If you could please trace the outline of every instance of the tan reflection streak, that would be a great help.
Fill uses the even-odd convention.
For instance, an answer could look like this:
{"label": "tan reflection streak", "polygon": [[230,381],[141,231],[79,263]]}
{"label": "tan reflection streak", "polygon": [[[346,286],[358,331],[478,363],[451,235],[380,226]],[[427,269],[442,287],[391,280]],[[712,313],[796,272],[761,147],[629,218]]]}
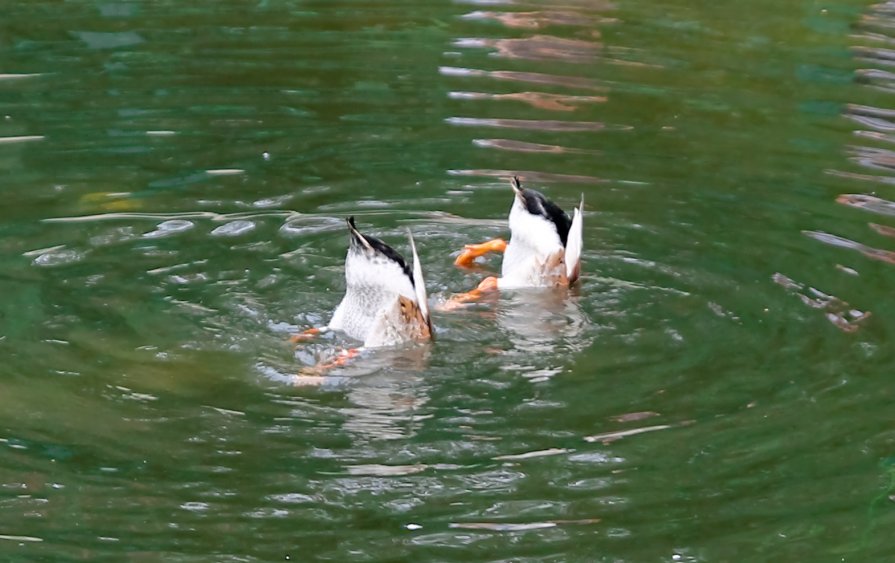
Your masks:
{"label": "tan reflection streak", "polygon": [[463,19],[476,20],[494,20],[510,28],[533,29],[539,29],[543,27],[554,25],[584,27],[591,27],[598,24],[611,23],[617,21],[617,19],[587,16],[576,12],[556,11],[511,12],[476,11],[461,16]]}
{"label": "tan reflection streak", "polygon": [[557,154],[562,153],[587,154],[601,154],[600,151],[589,150],[566,147],[555,145],[526,142],[508,139],[474,139],[473,143],[477,146],[488,148],[518,152],[549,153]]}
{"label": "tan reflection streak", "polygon": [[888,226],[878,224],[874,223],[869,223],[869,226],[876,232],[881,235],[889,237],[895,238],[895,228]]}
{"label": "tan reflection streak", "polygon": [[440,67],[439,71],[442,75],[468,77],[484,77],[512,81],[584,89],[595,91],[606,91],[606,87],[591,79],[577,77],[528,72],[506,71],[488,71],[455,67]]}
{"label": "tan reflection streak", "polygon": [[870,311],[864,312],[851,308],[848,303],[836,297],[820,291],[812,287],[808,287],[778,272],[772,276],[772,280],[779,285],[792,292],[808,307],[824,311],[825,318],[839,329],[849,333],[857,331],[862,325],[860,323],[872,315]]}
{"label": "tan reflection streak", "polygon": [[583,525],[599,523],[600,518],[590,518],[588,519],[564,520],[551,520],[540,522],[519,523],[501,522],[479,522],[449,523],[449,528],[455,529],[478,530],[483,530],[499,532],[518,532],[535,530],[549,528],[553,528],[559,525]]}
{"label": "tan reflection streak", "polygon": [[804,235],[829,245],[854,250],[859,252],[869,258],[891,264],[895,264],[895,252],[874,248],[855,241],[827,233],[815,231],[803,231]]}
{"label": "tan reflection streak", "polygon": [[853,104],[849,104],[846,109],[845,116],[867,127],[880,131],[895,131],[895,124],[892,120],[895,116],[895,110],[879,108],[868,106]]}
{"label": "tan reflection streak", "polygon": [[0,74],[0,80],[18,80],[22,79],[43,76],[39,73],[29,74],[16,74],[8,73],[6,74]]}
{"label": "tan reflection streak", "polygon": [[24,136],[0,137],[0,144],[11,144],[16,143],[37,141],[45,139],[45,137],[41,135],[27,135]]}
{"label": "tan reflection streak", "polygon": [[883,34],[867,31],[865,32],[851,35],[852,41],[877,41],[885,43],[895,43],[895,39],[892,38]]}
{"label": "tan reflection streak", "polygon": [[846,114],[846,116],[862,125],[881,131],[895,131],[895,123],[886,119],[856,114]]}
{"label": "tan reflection streak", "polygon": [[[895,29],[895,24],[891,23],[888,17],[884,18],[876,14],[865,14],[860,19],[859,26],[869,26],[882,29]],[[879,10],[879,13],[886,14],[886,10]]]}
{"label": "tan reflection streak", "polygon": [[588,442],[601,442],[605,444],[608,444],[619,439],[640,434],[672,428],[674,426],[666,424],[667,425],[657,425],[612,432],[610,432],[584,437],[584,440]]}
{"label": "tan reflection streak", "polygon": [[885,176],[879,176],[842,171],[830,169],[826,169],[825,173],[835,176],[864,181],[881,182],[879,183],[891,184],[895,183],[895,177]]}
{"label": "tan reflection streak", "polygon": [[843,205],[854,207],[883,215],[895,215],[895,202],[886,200],[873,196],[862,194],[842,194],[836,198],[836,202]]}
{"label": "tan reflection streak", "polygon": [[878,108],[870,106],[855,104],[848,104],[846,111],[847,114],[856,115],[862,115],[878,117],[895,117],[895,110],[890,109]]}
{"label": "tan reflection streak", "polygon": [[601,49],[601,44],[582,40],[568,39],[544,35],[537,35],[526,38],[504,39],[460,39],[454,43],[459,47],[491,47],[497,50],[497,56],[515,59],[540,60],[561,60],[565,62],[582,63],[594,61]]}
{"label": "tan reflection streak", "polygon": [[879,132],[873,131],[860,130],[853,133],[857,136],[867,138],[879,141],[889,142],[891,143],[895,142],[895,136],[891,135],[887,135]]}
{"label": "tan reflection streak", "polygon": [[360,465],[348,466],[344,468],[349,475],[362,476],[366,475],[379,476],[399,476],[410,475],[424,471],[429,467],[425,464],[401,465],[361,464]]}
{"label": "tan reflection streak", "polygon": [[852,160],[866,167],[880,169],[890,170],[895,169],[895,152],[887,149],[863,147],[851,147],[849,151],[853,154]]}
{"label": "tan reflection streak", "polygon": [[859,69],[854,72],[858,78],[866,82],[876,79],[877,80],[895,80],[895,73],[876,69]]}
{"label": "tan reflection streak", "polygon": [[531,171],[478,169],[458,170],[448,170],[449,174],[456,176],[511,178],[513,176],[518,176],[522,181],[542,182],[546,183],[553,182],[582,183],[588,183],[593,184],[606,183],[605,179],[589,176],[582,175],[560,174]]}
{"label": "tan reflection streak", "polygon": [[446,119],[447,122],[456,125],[489,127],[538,130],[544,131],[565,132],[597,131],[605,129],[605,124],[598,122],[566,121],[552,120],[530,120],[508,119],[477,118],[459,117],[451,117]]}
{"label": "tan reflection streak", "polygon": [[889,49],[865,47],[853,47],[852,52],[858,57],[865,59],[870,59],[877,64],[890,65],[895,65],[895,51]]}
{"label": "tan reflection streak", "polygon": [[604,96],[581,96],[554,94],[530,91],[504,94],[493,94],[478,92],[451,92],[449,96],[454,99],[479,99],[520,101],[541,109],[556,111],[572,111],[577,109],[577,104],[588,103],[602,103],[608,99]]}

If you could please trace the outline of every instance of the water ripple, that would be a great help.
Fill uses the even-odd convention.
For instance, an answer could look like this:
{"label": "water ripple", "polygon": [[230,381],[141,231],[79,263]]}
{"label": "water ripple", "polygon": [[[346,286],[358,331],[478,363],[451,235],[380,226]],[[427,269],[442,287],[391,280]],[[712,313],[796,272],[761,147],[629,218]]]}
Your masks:
{"label": "water ripple", "polygon": [[211,231],[211,236],[219,236],[232,237],[241,236],[254,230],[256,227],[255,223],[251,221],[241,220],[236,220],[217,227]]}
{"label": "water ripple", "polygon": [[[522,12],[474,11],[461,15],[461,19],[476,21],[496,21],[509,28],[528,29],[539,29],[550,26],[566,26],[590,28],[598,24],[614,22],[615,20],[581,12],[557,10]],[[609,6],[604,6],[605,10]]]}
{"label": "water ripple", "polygon": [[454,91],[449,93],[449,97],[453,99],[468,100],[516,101],[526,103],[535,108],[554,111],[575,111],[580,104],[593,103],[603,103],[608,99],[604,96],[586,96],[566,95],[537,92],[520,92],[501,94],[494,94],[478,92]]}
{"label": "water ripple", "polygon": [[438,71],[445,76],[462,77],[489,78],[500,80],[557,86],[595,91],[606,91],[606,86],[596,80],[578,76],[557,75],[532,72],[510,71],[497,70],[493,71],[457,67],[441,66]]}
{"label": "water ripple", "polygon": [[842,194],[837,197],[836,202],[840,204],[887,216],[895,216],[895,202],[883,199],[875,196],[864,194]]}
{"label": "water ripple", "polygon": [[526,59],[540,61],[558,61],[574,63],[591,63],[595,61],[602,47],[599,43],[588,41],[555,37],[544,35],[536,35],[532,37],[508,39],[465,38],[454,40],[454,46],[462,48],[492,48],[496,50],[495,56],[511,59]]}
{"label": "water ripple", "polygon": [[477,146],[485,148],[490,148],[515,152],[532,153],[552,153],[589,154],[593,155],[600,154],[599,151],[539,143],[535,143],[508,139],[473,139],[473,143]]}
{"label": "water ripple", "polygon": [[[852,307],[846,302],[835,296],[827,294],[815,288],[800,283],[779,272],[772,276],[773,281],[796,295],[807,306],[812,309],[821,310],[828,321],[841,330],[849,333],[857,331],[861,327],[863,322],[871,316],[871,312],[858,310]],[[857,245],[857,247],[863,246],[846,240],[819,233],[812,233],[808,235],[833,245],[847,247]]]}
{"label": "water ripple", "polygon": [[39,141],[45,139],[45,137],[41,135],[26,135],[22,136],[18,136],[0,137],[0,144],[9,144],[29,142]]}
{"label": "water ripple", "polygon": [[[605,124],[597,122],[589,122],[542,120],[503,119],[462,117],[449,117],[444,120],[453,125],[518,129],[526,129],[559,132],[571,132],[598,131],[608,129]],[[617,129],[624,129],[619,126],[613,126]]]}
{"label": "water ripple", "polygon": [[148,232],[143,235],[144,238],[158,238],[170,236],[182,233],[192,229],[196,225],[191,221],[180,219],[171,219],[158,224],[156,230]]}
{"label": "water ripple", "polygon": [[527,181],[547,183],[574,183],[597,184],[606,183],[606,179],[591,176],[566,174],[523,170],[469,169],[471,170],[447,170],[449,174],[457,176],[467,176],[497,178],[508,179],[516,176]]}

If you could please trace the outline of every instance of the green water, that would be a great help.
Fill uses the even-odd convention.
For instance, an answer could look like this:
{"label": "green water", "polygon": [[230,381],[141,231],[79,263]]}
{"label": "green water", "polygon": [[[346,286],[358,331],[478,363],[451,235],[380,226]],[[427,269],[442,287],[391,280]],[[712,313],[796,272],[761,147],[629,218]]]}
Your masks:
{"label": "green water", "polygon": [[[128,2],[4,2],[0,36],[0,551],[4,560],[251,561],[886,561],[895,554],[895,442],[892,379],[895,174],[895,8],[861,1],[644,1],[401,2],[396,0]],[[292,332],[327,321],[343,290],[344,216],[406,252],[405,230],[414,230],[433,303],[470,287],[500,266],[497,258],[476,273],[457,270],[450,263],[462,244],[505,234],[512,172],[568,209],[585,193],[585,278],[571,296],[512,293],[460,312],[436,314],[435,344],[366,354],[319,385],[295,386],[294,375],[349,343],[335,334],[295,349],[285,341]]]}

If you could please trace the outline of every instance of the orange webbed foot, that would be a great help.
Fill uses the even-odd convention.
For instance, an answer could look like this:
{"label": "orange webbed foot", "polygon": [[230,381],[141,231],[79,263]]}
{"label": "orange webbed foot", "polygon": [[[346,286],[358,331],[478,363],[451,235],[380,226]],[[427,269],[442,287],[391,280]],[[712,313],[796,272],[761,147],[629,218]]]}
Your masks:
{"label": "orange webbed foot", "polygon": [[296,377],[302,380],[302,382],[307,383],[304,379],[322,378],[331,370],[335,368],[345,366],[351,360],[359,355],[363,349],[360,348],[342,349],[332,360],[318,363],[312,367],[303,368]]}
{"label": "orange webbed foot", "polygon": [[308,341],[312,339],[323,332],[323,329],[317,328],[309,328],[297,334],[290,336],[289,341],[294,344]]}
{"label": "orange webbed foot", "polygon": [[455,260],[454,265],[461,267],[470,267],[476,258],[484,255],[490,252],[504,252],[506,248],[507,244],[505,240],[498,238],[483,243],[475,244],[467,244]]}
{"label": "orange webbed foot", "polygon": [[489,292],[496,290],[498,286],[498,281],[496,277],[491,276],[486,278],[474,289],[468,292],[454,295],[440,307],[441,310],[450,311],[458,308],[464,304],[480,299],[484,295]]}
{"label": "orange webbed foot", "polygon": [[316,372],[321,374],[334,368],[344,366],[352,359],[356,357],[360,354],[361,350],[362,349],[356,348],[355,348],[341,350],[332,360],[318,364],[313,368]]}

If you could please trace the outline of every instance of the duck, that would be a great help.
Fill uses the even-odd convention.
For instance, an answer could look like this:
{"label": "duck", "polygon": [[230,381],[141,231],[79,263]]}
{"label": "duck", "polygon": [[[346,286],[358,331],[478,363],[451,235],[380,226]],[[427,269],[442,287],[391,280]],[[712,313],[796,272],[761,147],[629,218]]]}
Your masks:
{"label": "duck", "polygon": [[565,211],[539,191],[522,187],[518,177],[513,176],[510,182],[514,196],[508,219],[510,234],[509,242],[499,238],[482,243],[466,245],[456,259],[454,264],[460,267],[470,267],[477,258],[491,252],[504,252],[500,277],[489,277],[482,281],[474,291],[453,298],[461,302],[478,298],[482,292],[497,289],[567,287],[579,281],[581,270],[581,257],[583,245],[583,195],[571,218]]}
{"label": "duck", "polygon": [[[295,343],[329,331],[339,331],[351,338],[363,342],[363,349],[398,345],[406,342],[431,340],[434,335],[427,298],[426,286],[412,233],[407,230],[413,262],[410,266],[401,254],[378,238],[362,234],[356,226],[355,219],[352,215],[347,220],[349,242],[345,265],[346,292],[326,326],[307,330],[290,338]],[[343,355],[354,356],[360,349],[352,349]]]}

